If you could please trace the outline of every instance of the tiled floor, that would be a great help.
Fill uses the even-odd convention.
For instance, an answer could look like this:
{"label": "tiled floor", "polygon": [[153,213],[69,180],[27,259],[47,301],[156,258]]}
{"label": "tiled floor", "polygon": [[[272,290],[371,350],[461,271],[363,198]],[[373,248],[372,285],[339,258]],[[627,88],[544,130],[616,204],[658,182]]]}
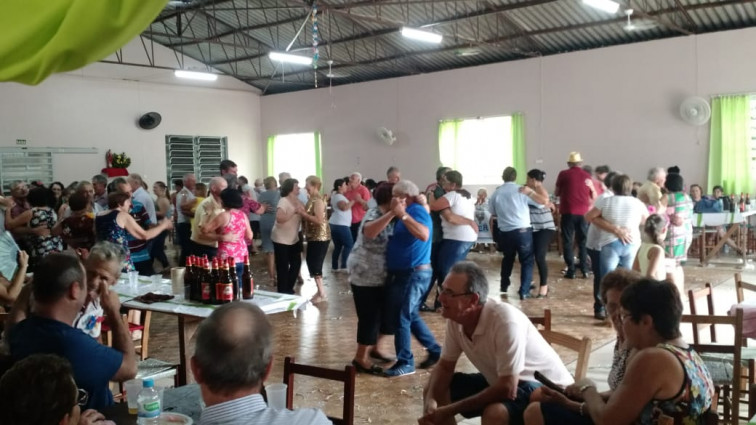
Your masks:
{"label": "tiled floor", "polygon": [[[294,355],[299,362],[334,368],[342,368],[351,361],[355,351],[356,319],[351,295],[345,274],[333,274],[326,270],[325,283],[329,300],[297,314],[285,313],[270,316],[276,332],[274,366],[269,381],[280,381],[282,374],[283,357]],[[586,335],[592,339],[594,349],[589,365],[589,376],[604,386],[611,361],[611,354],[614,331],[605,323],[597,322],[592,316],[592,282],[586,279],[566,280],[561,277],[562,260],[553,251],[549,256],[551,293],[547,299],[517,300],[515,284],[511,286],[509,301],[530,315],[542,315],[544,307],[552,309],[554,330],[580,337]],[[429,376],[429,371],[418,370],[416,374],[394,379],[362,375],[358,376],[355,403],[356,423],[395,424],[415,423],[422,411],[422,389]],[[735,300],[733,278],[734,267],[728,266],[706,267],[688,266],[686,270],[686,288],[702,287],[705,282],[712,282],[716,287],[717,313],[723,313]],[[329,414],[340,416],[342,405],[341,388],[319,381],[315,381],[297,380],[295,389],[296,405],[321,407]],[[151,356],[168,361],[177,362],[178,354],[175,317],[154,314],[151,335]],[[498,294],[500,255],[472,253],[468,257],[486,269],[492,294]],[[440,342],[443,337],[444,321],[438,313],[423,313],[423,317]],[[252,258],[256,282],[264,286],[271,282],[264,269],[262,256],[258,255]],[[413,341],[413,350],[418,362],[426,357],[423,349]],[[574,353],[557,349],[567,365],[576,358]],[[308,281],[299,289],[304,293],[314,293],[314,282]],[[457,368],[470,372],[473,368],[466,359],[462,359]],[[479,420],[468,420],[464,424],[478,424]]]}

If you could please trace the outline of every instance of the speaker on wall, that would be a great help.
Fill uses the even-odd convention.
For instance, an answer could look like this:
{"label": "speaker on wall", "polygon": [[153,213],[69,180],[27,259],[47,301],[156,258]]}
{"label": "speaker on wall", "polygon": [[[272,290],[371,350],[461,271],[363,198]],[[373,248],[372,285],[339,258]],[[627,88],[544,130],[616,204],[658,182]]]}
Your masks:
{"label": "speaker on wall", "polygon": [[143,115],[139,118],[137,123],[140,128],[147,130],[153,129],[157,127],[161,123],[161,119],[162,119],[160,114],[156,112],[150,112]]}

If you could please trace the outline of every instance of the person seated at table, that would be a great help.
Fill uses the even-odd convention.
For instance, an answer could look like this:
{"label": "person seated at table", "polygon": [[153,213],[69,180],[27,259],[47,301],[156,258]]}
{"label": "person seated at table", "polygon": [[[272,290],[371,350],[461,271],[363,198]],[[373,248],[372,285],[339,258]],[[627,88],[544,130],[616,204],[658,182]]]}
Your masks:
{"label": "person seated at table", "polygon": [[71,366],[69,362],[58,356],[47,354],[38,354],[19,361],[0,378],[0,423],[18,425],[95,425],[115,425],[110,421],[106,421],[102,414],[93,409],[81,411],[81,406],[86,403],[88,392],[78,388],[73,379]]}
{"label": "person seated at table", "polygon": [[[566,396],[548,388],[543,389],[544,399],[549,402],[570,403],[568,399],[580,402],[578,410],[584,416],[588,416],[594,424],[628,425],[634,423],[644,425],[656,424],[659,415],[680,416],[683,424],[700,424],[711,405],[714,389],[710,375],[699,355],[684,342],[679,329],[682,312],[682,301],[676,287],[670,282],[645,278],[624,288],[620,300],[619,317],[628,347],[638,350],[629,361],[622,381],[605,401],[592,380],[585,378],[565,388]],[[545,423],[538,410],[530,408],[525,417],[525,425],[540,425]]]}
{"label": "person seated at table", "polygon": [[272,367],[273,329],[264,312],[254,304],[236,302],[221,306],[201,323],[197,332],[195,353],[191,359],[191,370],[200,388],[202,399],[207,407],[202,412],[199,425],[221,424],[265,424],[270,425],[307,424],[320,425],[331,424],[323,412],[317,409],[307,408],[293,410],[269,408],[260,393]]}
{"label": "person seated at table", "polygon": [[689,190],[691,199],[694,203],[694,213],[709,213],[722,212],[723,208],[722,201],[708,196],[703,196],[703,191],[701,186],[697,184],[691,185]]}
{"label": "person seated at table", "polygon": [[[106,282],[102,281],[98,289],[98,294],[113,336],[113,348],[102,345],[80,330],[71,325],[81,310],[88,295],[86,273],[78,258],[70,254],[57,253],[46,256],[42,259],[30,285],[24,289],[14,305],[6,324],[11,357],[15,362],[34,354],[57,354],[71,362],[75,383],[89,394],[89,399],[83,407],[99,409],[113,404],[113,398],[108,386],[110,381],[126,381],[135,377],[137,370],[135,350],[131,336],[120,315],[120,301],[116,292],[110,290]],[[29,314],[31,294],[33,297],[33,313]]]}
{"label": "person seated at table", "polygon": [[724,191],[723,187],[719,185],[714,185],[713,190],[712,197],[722,203],[722,211],[726,212],[730,211],[731,205],[731,199],[725,195],[724,196]]}
{"label": "person seated at table", "polygon": [[[537,370],[559,385],[570,384],[573,379],[557,354],[522,311],[511,305],[488,297],[489,285],[484,271],[476,263],[465,261],[454,265],[443,284],[439,299],[442,304],[442,315],[447,319],[445,339],[440,361],[433,370],[424,391],[423,417],[418,420],[419,424],[453,424],[455,414],[461,414],[467,418],[480,416],[482,424],[522,424],[522,416],[528,404],[531,393],[540,386],[533,376]],[[455,372],[456,363],[463,352],[479,373]]]}
{"label": "person seated at table", "polygon": [[24,251],[19,251],[17,255],[17,262],[18,266],[14,274],[9,279],[1,274],[0,275],[0,313],[4,311],[4,307],[9,307],[13,304],[20,293],[24,284],[29,261],[29,255]]}

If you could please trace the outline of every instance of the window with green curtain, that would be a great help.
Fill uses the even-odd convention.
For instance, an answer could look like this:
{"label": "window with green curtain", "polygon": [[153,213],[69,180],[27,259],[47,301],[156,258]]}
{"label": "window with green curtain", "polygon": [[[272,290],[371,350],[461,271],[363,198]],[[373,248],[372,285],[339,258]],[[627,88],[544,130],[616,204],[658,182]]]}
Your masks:
{"label": "window with green curtain", "polygon": [[450,167],[462,173],[465,185],[493,185],[500,184],[503,169],[513,165],[518,171],[518,181],[524,182],[526,173],[525,151],[522,113],[511,116],[503,116],[483,118],[444,120],[439,123],[439,152],[442,165]]}
{"label": "window with green curtain", "polygon": [[712,114],[710,124],[710,136],[708,178],[708,192],[712,193],[714,185],[719,185],[723,187],[726,194],[743,192],[750,193],[753,187],[751,175],[751,159],[750,108],[750,98],[746,95],[716,97],[712,99]]}
{"label": "window with green curtain", "polygon": [[267,142],[267,167],[268,175],[276,177],[282,172],[287,172],[300,181],[301,188],[307,176],[315,175],[323,179],[322,172],[321,141],[319,132],[278,135],[270,136]]}

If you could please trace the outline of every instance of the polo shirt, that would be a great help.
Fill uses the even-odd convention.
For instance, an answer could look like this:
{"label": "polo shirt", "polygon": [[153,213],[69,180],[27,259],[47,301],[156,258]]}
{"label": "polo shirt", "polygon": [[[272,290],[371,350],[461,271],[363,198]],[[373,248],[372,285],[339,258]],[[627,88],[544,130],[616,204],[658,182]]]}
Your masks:
{"label": "polo shirt", "polygon": [[[136,238],[128,232],[126,232],[129,249],[132,262],[136,263],[150,260],[150,251],[148,248],[148,241],[146,240]],[[132,205],[129,213],[135,220],[139,226],[146,230],[152,225],[157,223],[150,220],[149,212],[139,198],[132,198]]]}
{"label": "polo shirt", "polygon": [[132,202],[137,202],[141,203],[144,207],[148,215],[151,224],[157,224],[157,218],[154,201],[147,191],[140,187],[132,193]]}
{"label": "polo shirt", "polygon": [[[371,198],[370,192],[364,185],[360,184],[357,188],[348,190],[345,194],[346,198],[351,201],[356,199],[357,195],[359,194],[363,201],[369,201]],[[351,222],[352,224],[361,222],[366,212],[361,203],[355,203],[352,207],[352,218]]]}
{"label": "polo shirt", "polygon": [[489,200],[489,206],[491,214],[496,216],[499,230],[506,232],[519,229],[531,227],[529,205],[540,206],[528,196],[518,191],[521,186],[513,182],[507,182],[497,188],[491,196]]}
{"label": "polo shirt", "polygon": [[32,315],[12,328],[9,338],[9,345],[12,358],[17,361],[34,354],[55,354],[68,360],[72,367],[74,379],[78,387],[87,391],[89,395],[88,402],[81,410],[92,408],[100,409],[113,404],[113,398],[108,386],[109,382],[119,369],[123,360],[123,353],[99,343],[94,339],[78,329],[59,321],[38,316]]}
{"label": "polo shirt", "polygon": [[442,360],[456,362],[463,352],[491,386],[501,377],[508,376],[517,376],[519,380],[535,382],[534,372],[538,371],[557,384],[565,386],[573,383],[573,378],[562,362],[558,355],[522,311],[511,305],[489,297],[484,305],[471,339],[466,336],[461,324],[447,319],[444,344],[441,355]]}
{"label": "polo shirt", "polygon": [[[393,234],[389,239],[386,250],[387,269],[390,271],[397,271],[411,269],[421,265],[430,264],[430,256],[432,241],[430,237],[426,241],[422,241],[411,234],[402,220],[397,220],[394,226]],[[406,213],[410,215],[414,220],[427,227],[430,233],[434,230],[430,215],[420,204],[412,203],[406,209]]]}
{"label": "polo shirt", "polygon": [[322,411],[312,408],[303,408],[294,410],[269,408],[259,393],[247,396],[208,407],[203,410],[200,418],[199,425],[255,425],[259,424],[274,425],[328,425],[333,424]]}
{"label": "polo shirt", "polygon": [[556,185],[560,200],[559,208],[561,214],[583,215],[587,213],[592,206],[591,193],[590,188],[586,185],[586,181],[592,181],[590,175],[577,165],[566,170],[562,170],[558,175]]}

